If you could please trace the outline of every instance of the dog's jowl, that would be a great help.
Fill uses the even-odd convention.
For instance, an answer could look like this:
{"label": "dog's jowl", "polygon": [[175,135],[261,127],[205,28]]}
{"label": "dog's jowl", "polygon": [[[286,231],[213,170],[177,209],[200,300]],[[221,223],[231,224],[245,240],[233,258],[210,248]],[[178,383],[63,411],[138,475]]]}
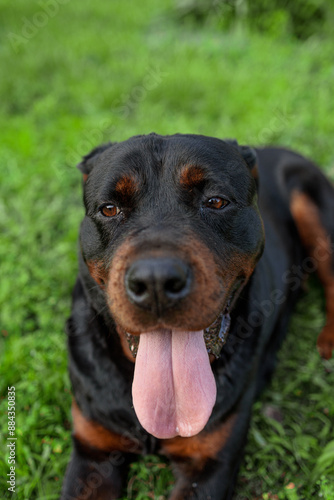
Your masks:
{"label": "dog's jowl", "polygon": [[330,358],[334,347],[334,192],[330,183],[310,161],[293,152],[277,148],[254,149],[214,138],[192,135],[162,136],[151,134],[100,146],[84,157],[79,167],[83,174],[85,214],[80,232],[79,273],[73,294],[73,309],[68,324],[69,367],[73,391],[73,451],[63,486],[62,499],[109,500],[121,497],[129,463],[145,452],[165,454],[174,462],[177,482],[170,498],[225,499],[232,497],[248,429],[252,403],[274,371],[276,353],[286,333],[289,318],[308,273],[317,274],[325,290],[327,321],[318,338],[317,346],[321,356]]}

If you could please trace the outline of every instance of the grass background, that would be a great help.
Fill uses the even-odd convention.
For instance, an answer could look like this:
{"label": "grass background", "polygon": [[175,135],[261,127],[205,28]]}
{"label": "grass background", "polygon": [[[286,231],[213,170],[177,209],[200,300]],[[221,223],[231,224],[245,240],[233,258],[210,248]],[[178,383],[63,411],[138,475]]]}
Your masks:
{"label": "grass background", "polygon": [[[67,374],[64,323],[70,309],[70,296],[77,269],[76,254],[78,226],[83,213],[80,176],[75,167],[81,156],[101,141],[125,139],[133,134],[155,132],[163,134],[187,132],[237,138],[242,143],[260,144],[273,143],[292,147],[313,158],[333,180],[334,151],[333,44],[331,29],[325,25],[302,41],[292,35],[284,10],[273,19],[272,29],[256,31],[242,13],[222,30],[222,22],[233,2],[214,2],[212,11],[198,22],[190,15],[184,16],[180,4],[171,0],[134,2],[73,0],[5,1],[0,4],[1,60],[0,93],[1,164],[0,171],[0,263],[1,275],[0,298],[0,430],[0,490],[2,498],[51,500],[58,498],[65,469],[70,453],[70,386]],[[324,322],[322,291],[315,283],[296,313],[280,357],[280,362],[274,381],[254,408],[254,415],[244,462],[238,485],[237,499],[334,499],[334,398],[334,364],[321,362],[315,348],[316,337]],[[124,499],[166,498],[173,480],[168,464],[156,457],[149,457],[132,467]],[[17,494],[7,492],[7,386],[16,386]],[[238,0],[239,7],[248,3]]]}

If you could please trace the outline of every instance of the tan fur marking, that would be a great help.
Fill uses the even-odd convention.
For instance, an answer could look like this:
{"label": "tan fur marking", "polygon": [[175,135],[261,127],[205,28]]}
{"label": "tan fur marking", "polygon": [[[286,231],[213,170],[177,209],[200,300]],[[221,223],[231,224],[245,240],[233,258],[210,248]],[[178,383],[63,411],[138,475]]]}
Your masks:
{"label": "tan fur marking", "polygon": [[295,221],[300,237],[310,256],[314,260],[319,278],[324,288],[326,303],[326,314],[327,312],[326,324],[319,336],[317,341],[317,345],[320,355],[326,359],[331,358],[334,347],[334,274],[332,265],[333,253],[329,236],[321,222],[318,208],[312,200],[304,193],[297,191],[293,191],[291,198],[291,203],[290,207],[292,215]]}
{"label": "tan fur marking", "polygon": [[73,436],[83,444],[90,446],[103,451],[109,451],[116,450],[125,452],[138,453],[141,451],[140,443],[126,435],[120,435],[105,428],[96,422],[89,420],[83,415],[76,402],[73,399],[72,406],[73,430]]}
{"label": "tan fur marking", "polygon": [[86,263],[91,276],[99,286],[104,287],[107,278],[104,271],[102,262],[97,261],[87,261]]}
{"label": "tan fur marking", "polygon": [[[179,328],[183,330],[196,331],[207,327],[214,321],[226,302],[236,279],[243,273],[248,280],[256,262],[238,253],[226,258],[226,264],[223,268],[219,268],[208,248],[196,238],[190,235],[187,239],[187,244],[177,251],[178,256],[188,262],[193,270],[196,280],[192,293],[181,303],[179,307],[167,312],[165,316],[161,317],[158,324],[149,312],[135,307],[128,299],[124,284],[125,271],[138,256],[138,250],[134,239],[125,241],[115,255],[109,270],[107,289],[109,307],[113,316],[122,329],[130,333],[135,334],[159,328]],[[142,257],[151,258],[168,255],[163,249],[153,249],[144,253]]]}
{"label": "tan fur marking", "polygon": [[118,195],[125,199],[131,198],[135,193],[137,189],[137,184],[135,179],[131,176],[122,176],[118,181],[116,185],[115,190],[116,191]]}
{"label": "tan fur marking", "polygon": [[202,169],[200,167],[191,165],[186,165],[183,169],[181,173],[180,180],[181,186],[187,189],[190,189],[199,184],[203,181],[204,177],[204,173]]}
{"label": "tan fur marking", "polygon": [[254,179],[257,181],[259,180],[259,171],[258,166],[256,163],[251,169],[251,173]]}
{"label": "tan fur marking", "polygon": [[210,433],[203,431],[197,435],[189,438],[185,437],[177,437],[165,440],[161,440],[161,452],[175,460],[189,458],[192,462],[192,467],[199,470],[203,468],[208,459],[215,459],[218,453],[226,444],[236,421],[237,413],[230,415],[217,429]]}

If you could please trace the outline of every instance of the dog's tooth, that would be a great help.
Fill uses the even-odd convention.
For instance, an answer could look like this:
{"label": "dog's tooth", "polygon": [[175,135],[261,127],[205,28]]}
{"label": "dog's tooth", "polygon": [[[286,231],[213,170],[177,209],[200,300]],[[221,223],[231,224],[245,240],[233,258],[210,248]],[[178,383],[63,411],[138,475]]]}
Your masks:
{"label": "dog's tooth", "polygon": [[138,351],[139,339],[138,337],[128,333],[127,331],[126,333],[126,337],[128,342],[129,348],[134,358],[136,358],[137,352]]}

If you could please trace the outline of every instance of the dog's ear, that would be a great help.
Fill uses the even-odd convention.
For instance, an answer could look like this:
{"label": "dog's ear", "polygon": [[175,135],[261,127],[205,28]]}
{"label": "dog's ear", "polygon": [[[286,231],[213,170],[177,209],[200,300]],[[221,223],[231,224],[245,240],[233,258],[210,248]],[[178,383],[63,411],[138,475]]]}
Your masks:
{"label": "dog's ear", "polygon": [[257,156],[255,149],[249,146],[245,146],[239,145],[237,141],[233,139],[228,139],[224,141],[235,148],[243,158],[250,170],[252,175],[256,181],[257,183],[258,181],[258,175]]}
{"label": "dog's ear", "polygon": [[103,152],[107,149],[111,147],[114,143],[108,142],[110,143],[103,144],[95,148],[89,153],[83,157],[82,161],[78,164],[77,163],[77,168],[82,172],[83,176],[83,181],[86,182],[88,176],[92,169],[93,169],[96,158]]}

